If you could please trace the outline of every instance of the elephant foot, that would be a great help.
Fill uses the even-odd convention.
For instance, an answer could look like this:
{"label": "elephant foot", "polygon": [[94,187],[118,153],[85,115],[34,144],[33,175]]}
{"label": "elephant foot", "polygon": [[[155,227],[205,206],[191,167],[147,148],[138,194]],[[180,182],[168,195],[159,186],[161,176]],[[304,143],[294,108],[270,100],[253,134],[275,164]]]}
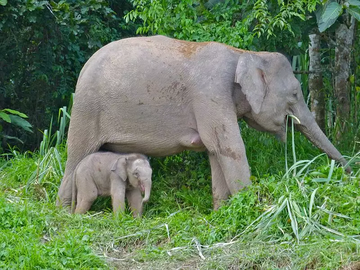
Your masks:
{"label": "elephant foot", "polygon": [[61,182],[57,196],[56,202],[56,206],[61,207],[70,207],[72,202],[72,179],[69,177],[64,177]]}

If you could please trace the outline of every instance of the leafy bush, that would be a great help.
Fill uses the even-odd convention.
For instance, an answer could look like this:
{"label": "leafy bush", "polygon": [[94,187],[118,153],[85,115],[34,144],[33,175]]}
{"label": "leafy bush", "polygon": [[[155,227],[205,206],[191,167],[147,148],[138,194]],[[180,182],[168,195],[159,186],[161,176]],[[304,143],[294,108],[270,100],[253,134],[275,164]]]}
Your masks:
{"label": "leafy bush", "polygon": [[[125,24],[122,13],[130,7],[129,1],[85,0],[75,1],[71,0],[57,1],[39,1],[13,0],[4,2],[0,7],[0,32],[1,36],[0,43],[1,52],[0,57],[0,108],[9,107],[26,113],[30,118],[29,122],[37,129],[44,130],[50,121],[52,115],[57,113],[58,108],[68,103],[75,88],[76,81],[80,71],[85,62],[97,49],[114,40],[134,35],[134,24]],[[42,135],[38,131],[24,136],[25,150],[37,148]]]}
{"label": "leafy bush", "polygon": [[[30,123],[26,120],[23,118],[28,118],[28,116],[23,113],[10,109],[3,109],[1,110],[0,111],[0,139],[3,143],[7,140],[14,140],[23,143],[23,141],[17,137],[12,136],[8,135],[3,132],[3,127],[4,123],[8,123],[14,126],[16,126],[27,132],[32,132],[32,127]],[[3,145],[0,145],[0,153],[4,152],[3,151]]]}

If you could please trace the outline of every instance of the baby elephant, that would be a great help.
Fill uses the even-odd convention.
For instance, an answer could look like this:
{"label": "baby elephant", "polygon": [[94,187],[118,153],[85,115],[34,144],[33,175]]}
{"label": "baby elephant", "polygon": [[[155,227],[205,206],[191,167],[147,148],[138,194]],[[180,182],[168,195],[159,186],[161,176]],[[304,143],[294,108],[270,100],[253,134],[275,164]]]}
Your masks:
{"label": "baby elephant", "polygon": [[[149,162],[146,156],[139,154],[120,154],[109,152],[96,152],[85,157],[77,166],[73,175],[72,200],[72,213],[84,213],[89,210],[92,204],[98,196],[111,196],[113,209],[113,212],[124,211],[125,205],[125,194],[128,202],[133,213],[134,217],[140,217],[142,213],[143,202],[147,202],[149,200],[152,182],[151,180],[152,172]],[[145,193],[143,199],[141,193]]]}

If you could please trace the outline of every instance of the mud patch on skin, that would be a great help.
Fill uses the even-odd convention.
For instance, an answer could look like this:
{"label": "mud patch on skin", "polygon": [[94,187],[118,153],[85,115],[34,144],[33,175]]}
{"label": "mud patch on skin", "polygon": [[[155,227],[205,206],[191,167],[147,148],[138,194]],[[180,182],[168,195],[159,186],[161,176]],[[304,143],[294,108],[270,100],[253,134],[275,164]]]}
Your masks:
{"label": "mud patch on skin", "polygon": [[177,81],[173,82],[171,84],[160,89],[160,91],[161,95],[157,97],[160,100],[164,99],[165,100],[172,100],[181,98],[182,101],[185,94],[186,96],[185,92],[187,91],[187,88],[185,84],[181,82]]}
{"label": "mud patch on skin", "polygon": [[178,40],[178,42],[180,45],[178,48],[179,52],[181,52],[186,58],[190,58],[193,54],[197,52],[198,49],[203,47],[210,43],[211,42],[190,42]]}
{"label": "mud patch on skin", "polygon": [[220,154],[224,155],[225,156],[229,157],[235,160],[239,160],[242,158],[239,155],[234,152],[231,148],[227,147],[224,149],[220,149]]}
{"label": "mud patch on skin", "polygon": [[174,91],[175,94],[179,94],[183,92],[187,89],[185,84],[184,84],[180,82],[176,81],[172,83],[168,88],[169,91],[174,90],[178,90],[178,91],[179,92],[175,93],[176,91]]}
{"label": "mud patch on skin", "polygon": [[[223,149],[220,145],[220,141],[217,130],[215,128],[215,133],[217,144],[218,150],[219,148],[219,153],[224,156],[229,157],[235,160],[240,160],[241,158],[241,156],[235,152],[229,147],[225,147],[225,149]],[[223,126],[223,130],[225,130],[224,124]]]}

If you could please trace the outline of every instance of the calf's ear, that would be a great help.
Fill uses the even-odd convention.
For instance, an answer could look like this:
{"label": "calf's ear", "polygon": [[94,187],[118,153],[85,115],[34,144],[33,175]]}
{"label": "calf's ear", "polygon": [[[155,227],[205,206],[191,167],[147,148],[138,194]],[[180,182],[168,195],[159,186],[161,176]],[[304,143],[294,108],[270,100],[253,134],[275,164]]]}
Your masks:
{"label": "calf's ear", "polygon": [[111,171],[113,172],[125,182],[127,179],[127,168],[126,170],[127,163],[127,159],[122,157],[121,157],[114,161],[111,167]]}

